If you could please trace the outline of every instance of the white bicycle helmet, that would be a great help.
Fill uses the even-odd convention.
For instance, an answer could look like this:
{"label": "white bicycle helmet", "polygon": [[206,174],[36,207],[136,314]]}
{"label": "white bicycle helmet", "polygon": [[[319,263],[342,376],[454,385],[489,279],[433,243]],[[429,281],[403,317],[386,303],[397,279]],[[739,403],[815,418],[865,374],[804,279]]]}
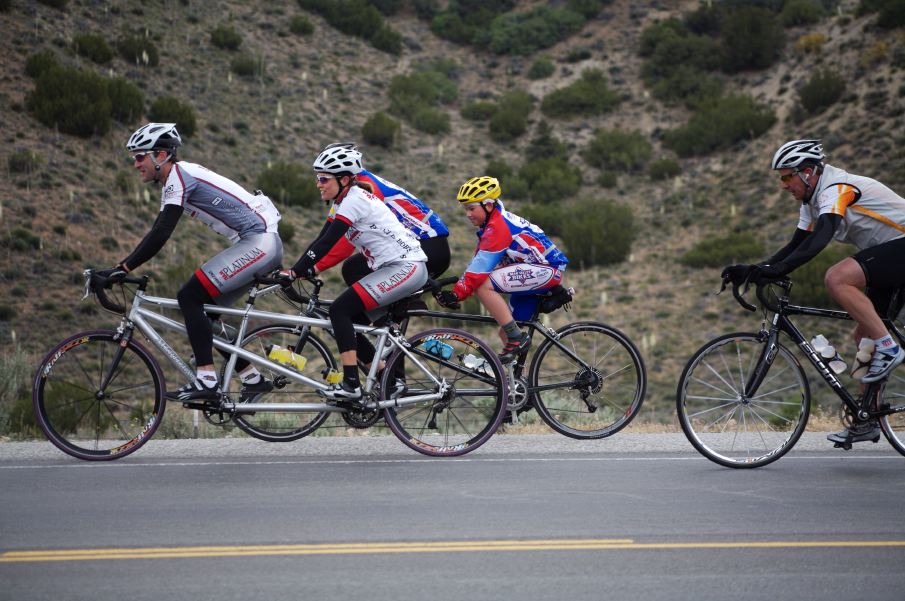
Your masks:
{"label": "white bicycle helmet", "polygon": [[775,170],[787,168],[794,169],[798,167],[805,162],[820,164],[825,158],[820,140],[809,139],[805,140],[793,140],[782,145],[776,152],[772,160],[771,168]]}
{"label": "white bicycle helmet", "polygon": [[313,167],[314,171],[328,173],[336,175],[343,174],[350,174],[355,175],[359,173],[363,170],[362,161],[362,155],[352,144],[346,143],[328,145],[317,157],[313,163]]}
{"label": "white bicycle helmet", "polygon": [[175,123],[150,123],[143,126],[134,132],[129,139],[126,145],[127,150],[131,152],[141,151],[162,150],[173,151],[183,144]]}

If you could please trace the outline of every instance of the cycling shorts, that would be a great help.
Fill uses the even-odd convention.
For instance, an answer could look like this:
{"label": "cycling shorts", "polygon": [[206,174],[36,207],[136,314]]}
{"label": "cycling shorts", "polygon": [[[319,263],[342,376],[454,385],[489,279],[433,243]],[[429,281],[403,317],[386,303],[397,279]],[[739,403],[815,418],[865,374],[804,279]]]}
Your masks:
{"label": "cycling shorts", "polygon": [[538,295],[561,283],[563,274],[563,270],[547,265],[524,263],[515,263],[496,269],[490,273],[489,278],[494,289],[498,292],[510,294],[509,305],[515,320],[520,321],[530,320],[535,315],[540,299]]}
{"label": "cycling shorts", "polygon": [[279,267],[282,261],[283,251],[281,239],[277,233],[261,233],[247,236],[215,256],[201,266],[195,274],[216,304],[225,306],[230,305],[245,294],[253,283],[256,275],[264,275]]}
{"label": "cycling shorts", "polygon": [[384,307],[413,294],[422,288],[429,278],[425,261],[401,261],[387,264],[365,276],[352,285],[368,312],[379,307]]}
{"label": "cycling shorts", "polygon": [[905,270],[902,265],[905,261],[905,236],[860,251],[852,256],[860,265],[864,273],[867,284],[866,293],[873,303],[874,307],[882,318],[888,315],[890,307],[890,302],[893,292],[905,285]]}

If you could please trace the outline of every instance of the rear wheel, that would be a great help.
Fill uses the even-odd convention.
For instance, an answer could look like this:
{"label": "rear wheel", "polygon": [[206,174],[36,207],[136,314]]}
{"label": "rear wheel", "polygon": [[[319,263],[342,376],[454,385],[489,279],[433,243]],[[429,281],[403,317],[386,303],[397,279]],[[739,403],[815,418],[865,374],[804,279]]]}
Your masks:
{"label": "rear wheel", "polygon": [[33,405],[38,424],[52,443],[63,452],[83,460],[114,460],[134,452],[150,439],[160,424],[165,408],[164,393],[165,379],[155,359],[143,346],[133,340],[124,345],[115,331],[102,330],[79,333],[66,339],[49,352],[38,368],[33,384]]}
{"label": "rear wheel", "polygon": [[810,394],[806,376],[799,362],[787,348],[777,342],[774,360],[756,390],[745,392],[755,370],[764,358],[766,343],[758,334],[736,333],[719,337],[706,344],[694,354],[683,371],[677,390],[677,410],[679,422],[688,440],[704,456],[720,465],[736,468],[753,468],[771,463],[789,451],[803,433],[809,416]]}
{"label": "rear wheel", "polygon": [[[479,339],[462,330],[444,328],[422,332],[409,338],[410,348],[416,359],[408,357],[398,350],[388,359],[381,383],[381,391],[394,390],[396,377],[405,373],[405,390],[399,397],[400,406],[385,408],[384,415],[387,425],[404,444],[421,453],[432,456],[453,456],[462,455],[476,449],[490,438],[500,425],[507,407],[508,390],[499,359],[490,347]],[[416,396],[440,394],[439,398],[405,405],[406,400]]]}
{"label": "rear wheel", "polygon": [[641,408],[646,386],[646,372],[639,352],[631,341],[619,331],[603,324],[590,322],[580,322],[565,326],[557,331],[556,342],[546,338],[538,349],[531,363],[529,379],[533,404],[542,419],[557,432],[576,439],[598,439],[612,435],[628,425]]}
{"label": "rear wheel", "polygon": [[[306,360],[303,369],[292,368],[311,379],[323,379],[325,373],[336,368],[336,362],[324,343],[309,331],[302,337],[302,328],[282,325],[272,325],[261,327],[247,334],[239,346],[265,357],[270,346],[275,345],[290,349]],[[253,437],[270,442],[286,442],[299,439],[316,430],[329,416],[329,412],[290,412],[269,411],[250,414],[236,413],[233,420],[239,428]],[[313,388],[295,382],[284,376],[266,369],[260,369],[263,377],[273,384],[273,390],[241,396],[241,384],[237,379],[231,389],[236,390],[241,402],[258,403],[319,403],[323,400]]]}
{"label": "rear wheel", "polygon": [[[905,455],[905,411],[880,417],[881,429],[889,442],[900,454]],[[902,367],[892,372],[887,381],[883,391],[882,403],[892,406],[900,406],[905,405],[905,376],[902,372]]]}

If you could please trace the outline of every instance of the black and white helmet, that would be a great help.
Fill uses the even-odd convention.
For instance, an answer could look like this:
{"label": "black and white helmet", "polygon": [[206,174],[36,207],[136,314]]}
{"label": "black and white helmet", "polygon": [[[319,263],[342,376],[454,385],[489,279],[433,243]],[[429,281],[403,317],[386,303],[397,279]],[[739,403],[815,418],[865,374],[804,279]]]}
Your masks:
{"label": "black and white helmet", "polygon": [[183,144],[175,123],[150,123],[143,126],[134,132],[129,139],[126,145],[127,150],[131,152],[141,151],[162,150],[173,152],[177,148]]}
{"label": "black and white helmet", "polygon": [[344,174],[350,174],[355,175],[359,173],[363,170],[362,161],[362,154],[355,148],[354,144],[348,143],[338,143],[327,146],[317,157],[313,163],[313,169],[317,172],[331,173],[335,175]]}
{"label": "black and white helmet", "polygon": [[810,139],[796,140],[790,141],[782,145],[776,152],[772,160],[771,168],[775,170],[787,168],[794,169],[806,162],[812,164],[822,164],[825,158],[820,140]]}

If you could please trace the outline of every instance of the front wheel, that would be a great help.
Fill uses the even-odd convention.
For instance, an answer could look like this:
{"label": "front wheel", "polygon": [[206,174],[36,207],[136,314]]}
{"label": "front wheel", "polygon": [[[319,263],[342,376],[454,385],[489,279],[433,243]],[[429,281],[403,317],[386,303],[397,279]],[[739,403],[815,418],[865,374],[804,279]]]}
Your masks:
{"label": "front wheel", "polygon": [[[758,335],[749,333],[734,333],[719,337],[706,344],[694,354],[684,369],[677,389],[677,411],[680,424],[688,440],[705,457],[721,465],[734,468],[753,468],[772,463],[791,449],[803,433],[809,416],[810,396],[807,378],[799,362],[787,348],[777,342],[774,349],[766,349],[767,342]],[[757,373],[770,353],[776,353],[767,373]],[[751,389],[758,379],[760,384]]]}
{"label": "front wheel", "polygon": [[[404,378],[405,388],[398,401],[399,406],[386,408],[383,414],[387,425],[404,444],[423,454],[442,457],[463,455],[477,448],[487,441],[499,427],[507,407],[508,389],[498,357],[483,341],[462,330],[443,328],[423,332],[409,338],[411,358],[397,349],[388,360],[381,383],[381,391],[394,390],[396,378]],[[406,399],[425,395],[441,396],[410,404],[405,403]]]}
{"label": "front wheel", "polygon": [[156,360],[144,347],[134,340],[124,344],[115,331],[99,330],[80,333],[66,339],[48,353],[38,368],[33,384],[33,405],[38,424],[52,443],[63,452],[79,459],[97,461],[118,459],[135,451],[151,438],[159,425],[165,411],[165,379]]}
{"label": "front wheel", "polygon": [[[324,343],[309,331],[303,332],[302,328],[282,325],[267,325],[254,330],[246,335],[240,347],[265,357],[270,347],[275,345],[292,350],[297,355],[304,358],[304,365],[297,364],[293,366],[296,371],[312,379],[322,379],[325,373],[336,369],[336,362]],[[329,416],[328,412],[267,411],[254,413],[237,413],[233,420],[239,428],[251,436],[270,442],[287,442],[297,440],[315,431]],[[236,383],[240,402],[281,404],[316,403],[322,400],[315,389],[296,382],[284,376],[266,369],[261,369],[262,375],[272,386],[272,390],[242,396],[240,383]]]}
{"label": "front wheel", "polygon": [[529,376],[531,399],[541,418],[555,431],[575,439],[598,439],[612,435],[628,425],[641,408],[646,386],[646,372],[639,351],[626,336],[614,328],[595,322],[578,322],[559,329],[555,339],[546,339],[539,347],[532,361]]}

